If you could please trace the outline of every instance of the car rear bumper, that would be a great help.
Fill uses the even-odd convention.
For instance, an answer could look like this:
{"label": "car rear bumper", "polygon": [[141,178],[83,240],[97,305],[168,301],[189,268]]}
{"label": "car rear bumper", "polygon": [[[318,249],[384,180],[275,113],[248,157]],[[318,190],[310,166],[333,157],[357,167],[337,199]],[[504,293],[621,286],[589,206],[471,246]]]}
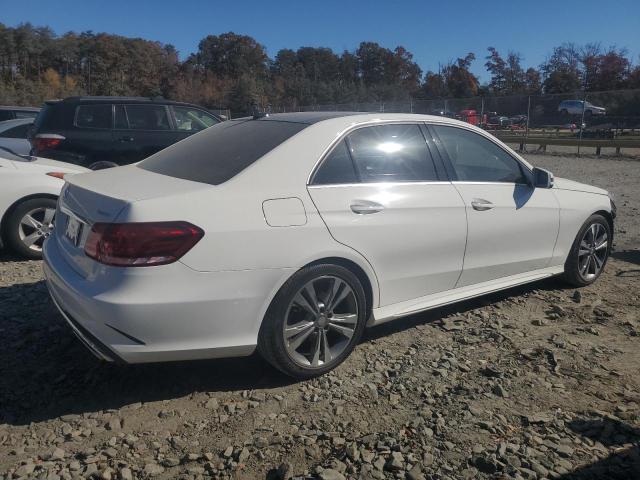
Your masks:
{"label": "car rear bumper", "polygon": [[84,277],[73,269],[58,246],[57,239],[53,236],[44,247],[44,271],[48,288],[54,302],[75,334],[95,355],[103,360],[130,363],[170,361],[250,355],[255,349],[260,324],[270,300],[281,283],[291,274],[290,269],[252,270],[219,272],[197,272],[178,262],[165,266],[136,268],[101,267],[91,277]]}

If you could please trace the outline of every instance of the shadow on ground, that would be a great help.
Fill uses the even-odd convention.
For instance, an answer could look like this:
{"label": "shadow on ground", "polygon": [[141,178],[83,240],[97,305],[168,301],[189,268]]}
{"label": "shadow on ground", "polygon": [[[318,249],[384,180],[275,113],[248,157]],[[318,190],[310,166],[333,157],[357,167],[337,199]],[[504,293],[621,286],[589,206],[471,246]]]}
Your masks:
{"label": "shadow on ground", "polygon": [[[94,358],[74,336],[49,299],[45,283],[39,282],[0,287],[0,363],[4,371],[0,377],[0,423],[20,425],[46,420],[67,414],[75,414],[118,408],[132,403],[164,400],[186,396],[195,392],[232,391],[280,387],[294,382],[268,365],[257,354],[244,358],[141,365],[116,365],[101,362]],[[370,341],[438,319],[453,313],[468,311],[513,296],[517,296],[535,289],[554,289],[563,288],[561,283],[551,280],[516,288],[493,295],[408,317],[400,322],[392,322],[367,330],[363,342]]]}
{"label": "shadow on ground", "polygon": [[[569,474],[558,477],[562,480],[591,480],[600,479],[621,480],[640,479],[640,430],[616,419],[603,418],[588,420],[576,420],[569,423],[568,427],[583,436],[610,448],[618,447],[618,451],[592,464],[577,469]],[[629,443],[634,445],[629,447]]]}

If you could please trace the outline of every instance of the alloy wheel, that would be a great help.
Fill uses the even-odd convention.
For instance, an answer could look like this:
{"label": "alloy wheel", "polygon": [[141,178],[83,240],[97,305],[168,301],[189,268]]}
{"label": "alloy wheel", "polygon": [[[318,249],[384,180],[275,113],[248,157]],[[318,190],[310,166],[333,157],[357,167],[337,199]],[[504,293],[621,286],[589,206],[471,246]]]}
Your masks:
{"label": "alloy wheel", "polygon": [[578,252],[578,268],[580,276],[586,281],[590,281],[600,274],[605,262],[608,254],[608,235],[604,226],[599,223],[593,223],[585,232],[581,240]]}
{"label": "alloy wheel", "polygon": [[35,252],[41,252],[44,240],[51,235],[54,227],[55,208],[40,207],[31,210],[24,215],[20,221],[18,229],[18,233],[20,240],[26,248]]}
{"label": "alloy wheel", "polygon": [[358,322],[358,305],[355,293],[346,281],[336,276],[320,276],[306,283],[293,297],[286,311],[286,317],[283,327],[284,344],[288,355],[298,365],[309,368],[318,368],[336,361],[347,348],[355,333]]}

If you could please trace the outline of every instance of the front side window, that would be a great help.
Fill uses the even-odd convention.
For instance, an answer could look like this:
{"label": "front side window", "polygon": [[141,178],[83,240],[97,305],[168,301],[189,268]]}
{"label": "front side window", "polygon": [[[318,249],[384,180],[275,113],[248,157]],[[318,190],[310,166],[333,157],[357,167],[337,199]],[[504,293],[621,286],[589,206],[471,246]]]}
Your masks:
{"label": "front side window", "polygon": [[518,161],[493,142],[474,132],[461,128],[435,125],[430,127],[434,130],[439,138],[443,148],[450,160],[459,181],[520,183],[527,184],[527,180]]}
{"label": "front side window", "polygon": [[169,120],[165,106],[159,105],[126,105],[125,107],[126,115],[130,129],[139,130],[170,130],[170,125]]}
{"label": "front side window", "polygon": [[185,107],[172,106],[177,129],[181,131],[190,132],[197,132],[209,127],[219,122],[215,117],[206,113],[201,110]]}
{"label": "front side window", "polygon": [[420,127],[414,124],[391,124],[361,128],[348,135],[346,141],[358,175],[361,181],[366,183],[379,182],[394,182],[429,181],[438,179],[433,161]]}
{"label": "front side window", "polygon": [[110,129],[112,125],[112,108],[111,104],[96,104],[92,105],[81,105],[77,107],[76,118],[76,126],[83,128]]}

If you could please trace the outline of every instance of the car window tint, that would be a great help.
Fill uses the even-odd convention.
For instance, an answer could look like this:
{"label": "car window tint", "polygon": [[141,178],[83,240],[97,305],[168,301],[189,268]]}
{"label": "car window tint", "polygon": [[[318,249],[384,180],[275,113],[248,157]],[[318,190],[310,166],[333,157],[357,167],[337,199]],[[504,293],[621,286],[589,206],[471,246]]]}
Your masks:
{"label": "car window tint", "polygon": [[126,105],[125,108],[130,129],[141,130],[169,130],[170,126],[166,108],[161,105]]}
{"label": "car window tint", "polygon": [[128,129],[129,127],[127,119],[125,110],[123,105],[115,105],[115,112],[114,129]]}
{"label": "car window tint", "polygon": [[461,128],[445,126],[432,126],[439,138],[443,147],[451,162],[459,181],[496,182],[519,183],[527,183],[520,164],[508,153],[493,142],[476,133]]}
{"label": "car window tint", "polygon": [[200,131],[213,125],[220,122],[215,117],[200,110],[191,108],[174,106],[173,109],[177,129],[181,131],[192,132]]}
{"label": "car window tint", "polygon": [[33,124],[25,124],[19,125],[8,129],[0,133],[0,137],[9,138],[21,138],[26,139],[28,132],[32,125]]}
{"label": "car window tint", "polygon": [[308,124],[270,120],[254,120],[241,119],[222,122],[165,149],[139,163],[138,167],[153,172],[178,178],[215,185],[226,182],[282,143],[308,126]]}
{"label": "car window tint", "polygon": [[34,118],[37,116],[38,112],[34,111],[16,111],[14,116],[18,119],[27,118]]}
{"label": "car window tint", "polygon": [[344,140],[341,140],[328,156],[323,161],[321,165],[315,174],[313,179],[312,184],[316,185],[339,184],[357,183],[358,181],[352,160]]}
{"label": "car window tint", "polygon": [[14,118],[13,113],[12,111],[6,110],[0,110],[0,121],[2,121],[12,119]]}
{"label": "car window tint", "polygon": [[424,137],[418,125],[396,124],[361,128],[348,135],[347,142],[358,174],[362,182],[389,182],[438,180],[438,178]]}
{"label": "car window tint", "polygon": [[76,120],[76,126],[86,128],[110,129],[112,124],[112,106],[109,104],[96,104],[92,105],[81,105],[77,107]]}

